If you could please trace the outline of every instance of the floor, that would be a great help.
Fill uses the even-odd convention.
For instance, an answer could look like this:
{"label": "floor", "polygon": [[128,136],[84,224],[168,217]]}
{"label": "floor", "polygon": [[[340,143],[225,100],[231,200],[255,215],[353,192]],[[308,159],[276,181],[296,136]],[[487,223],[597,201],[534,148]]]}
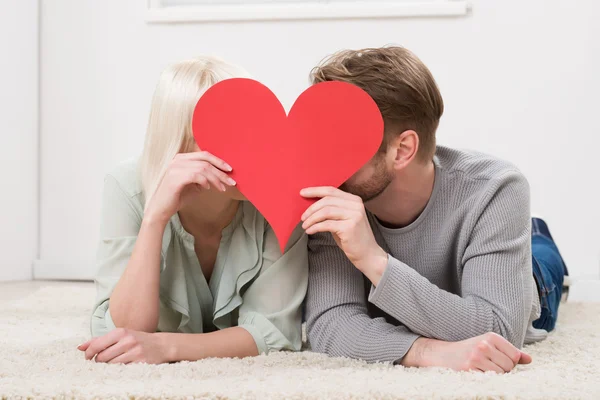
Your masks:
{"label": "floor", "polygon": [[44,281],[25,281],[21,282],[0,282],[0,303],[18,299],[26,297],[43,287],[72,287],[78,285],[82,287],[89,287],[92,283],[84,282],[66,282]]}
{"label": "floor", "polygon": [[360,361],[329,357],[308,352],[298,353],[281,353],[241,360],[233,359],[213,359],[156,366],[150,365],[108,365],[85,361],[75,347],[88,338],[90,312],[94,297],[94,286],[89,283],[28,282],[0,284],[0,399],[16,398],[119,398],[174,399],[178,398],[311,399],[321,398],[424,399],[505,399],[600,398],[600,303],[569,303],[561,305],[561,315],[557,329],[546,341],[525,348],[534,358],[534,364],[519,367],[510,374],[459,373],[441,369],[411,369],[383,364],[367,364]]}

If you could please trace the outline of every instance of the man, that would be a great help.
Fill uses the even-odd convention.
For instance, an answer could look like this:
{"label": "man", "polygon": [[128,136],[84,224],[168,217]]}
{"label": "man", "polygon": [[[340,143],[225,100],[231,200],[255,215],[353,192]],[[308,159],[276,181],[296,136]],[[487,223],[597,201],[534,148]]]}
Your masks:
{"label": "man", "polygon": [[485,155],[436,146],[435,134],[443,109],[443,101],[435,81],[427,67],[411,52],[400,46],[336,53],[311,72],[313,83],[336,80],[355,84],[367,92],[379,106],[385,123],[384,140],[378,153],[340,188],[307,188],[300,193],[307,198],[320,198],[302,217],[304,228],[309,235],[309,284],[306,306],[308,338],[314,350],[332,355],[399,363],[406,366],[438,366],[461,370],[508,372],[518,364],[531,363],[531,357],[518,349],[525,343],[543,339],[554,326],[565,268],[544,221],[534,218],[534,256],[533,260],[528,182],[512,164]]}

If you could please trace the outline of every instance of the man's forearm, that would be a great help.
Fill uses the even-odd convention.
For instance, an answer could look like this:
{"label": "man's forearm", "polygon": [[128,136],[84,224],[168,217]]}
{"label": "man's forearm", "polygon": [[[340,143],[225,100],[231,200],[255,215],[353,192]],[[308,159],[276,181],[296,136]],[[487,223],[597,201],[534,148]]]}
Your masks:
{"label": "man's forearm", "polygon": [[235,357],[240,358],[254,356],[258,355],[258,350],[255,342],[251,334],[243,328],[239,327],[233,327],[214,332],[201,334],[163,333],[155,333],[161,337],[165,352],[165,356],[169,362],[188,361],[194,361],[206,358],[217,357]]}
{"label": "man's forearm", "polygon": [[435,354],[435,348],[437,344],[438,350],[439,351],[444,342],[437,340],[421,337],[420,336],[413,344],[400,363],[402,365],[406,367],[425,367],[436,366],[436,364],[430,355]]}
{"label": "man's forearm", "polygon": [[[405,325],[412,331],[420,335],[446,341],[455,341],[467,339],[490,332],[496,332],[518,347],[522,344],[524,328],[527,321],[519,317],[524,314],[515,312],[510,307],[523,309],[523,298],[504,298],[502,292],[489,290],[485,287],[475,295],[469,295],[468,289],[464,291],[465,298],[439,288],[413,269],[390,256],[390,261],[383,276],[375,289],[370,293],[369,301],[373,304]],[[522,282],[518,282],[519,277],[512,277],[511,286],[523,287]]]}
{"label": "man's forearm", "polygon": [[372,254],[357,262],[355,266],[371,281],[374,286],[377,286],[385,271],[388,263],[388,254],[382,249],[379,246],[376,251]]}

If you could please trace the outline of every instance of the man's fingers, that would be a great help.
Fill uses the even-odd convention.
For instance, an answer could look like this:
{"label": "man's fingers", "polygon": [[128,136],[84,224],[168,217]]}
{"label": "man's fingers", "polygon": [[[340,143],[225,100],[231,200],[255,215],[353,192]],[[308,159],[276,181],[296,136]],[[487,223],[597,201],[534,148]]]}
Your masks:
{"label": "man's fingers", "polygon": [[518,349],[505,339],[499,335],[490,333],[488,339],[491,344],[498,350],[506,355],[515,364],[528,364],[532,362],[532,357],[528,354]]}
{"label": "man's fingers", "polygon": [[479,362],[478,368],[484,371],[493,371],[497,373],[501,374],[505,372],[503,368],[491,360],[486,358]]}
{"label": "man's fingers", "polygon": [[521,351],[521,353],[520,351],[521,356],[518,362],[520,364],[530,364],[532,361],[532,357],[528,354]]}
{"label": "man's fingers", "polygon": [[351,215],[352,211],[338,207],[329,205],[331,206],[326,206],[320,209],[311,215],[303,222],[302,227],[305,230],[318,223],[328,220],[339,220],[348,219]]}
{"label": "man's fingers", "polygon": [[327,232],[336,233],[340,230],[340,225],[343,221],[327,220],[313,225],[307,229],[306,228],[306,233],[310,235],[317,233],[323,232]]}
{"label": "man's fingers", "polygon": [[300,195],[306,198],[323,198],[328,196],[344,198],[350,200],[354,200],[359,199],[358,197],[334,187],[328,186],[324,187],[315,187],[305,188],[300,191]]}
{"label": "man's fingers", "polygon": [[491,361],[503,369],[504,372],[510,372],[515,366],[515,364],[509,356],[492,346],[489,356]]}
{"label": "man's fingers", "polygon": [[491,336],[489,342],[498,350],[503,353],[510,358],[514,365],[518,363],[521,357],[521,353],[519,349],[518,349],[505,339],[499,335],[495,334],[490,334]]}
{"label": "man's fingers", "polygon": [[314,214],[324,208],[329,207],[335,207],[343,209],[359,210],[362,205],[358,205],[345,199],[337,197],[325,197],[311,205],[303,214],[301,218],[304,221],[310,218]]}

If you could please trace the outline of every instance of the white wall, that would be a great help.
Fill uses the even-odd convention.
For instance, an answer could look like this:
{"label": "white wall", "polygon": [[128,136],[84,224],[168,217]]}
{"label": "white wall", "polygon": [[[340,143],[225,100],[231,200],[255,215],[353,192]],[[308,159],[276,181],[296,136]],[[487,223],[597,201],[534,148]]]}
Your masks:
{"label": "white wall", "polygon": [[0,15],[0,189],[0,281],[32,279],[32,263],[36,257],[37,241],[37,204],[38,108],[38,0],[5,0]]}
{"label": "white wall", "polygon": [[432,70],[439,83],[447,105],[439,131],[439,140],[442,144],[479,149],[508,159],[520,166],[532,182],[533,210],[547,217],[573,275],[598,277],[600,258],[600,169],[595,159],[600,145],[597,111],[600,88],[600,51],[598,47],[600,6],[595,0],[566,1],[548,0],[475,0],[472,16],[455,18],[181,24],[155,25],[144,22],[144,2],[140,1],[66,1],[42,3],[42,142],[41,275],[59,274],[54,264],[70,266],[69,276],[90,277],[93,267],[103,174],[120,160],[140,152],[151,96],[160,71],[169,63],[201,53],[216,54],[241,64],[274,90],[287,108],[307,85],[308,71],[324,56],[338,49],[401,43],[416,52]]}

